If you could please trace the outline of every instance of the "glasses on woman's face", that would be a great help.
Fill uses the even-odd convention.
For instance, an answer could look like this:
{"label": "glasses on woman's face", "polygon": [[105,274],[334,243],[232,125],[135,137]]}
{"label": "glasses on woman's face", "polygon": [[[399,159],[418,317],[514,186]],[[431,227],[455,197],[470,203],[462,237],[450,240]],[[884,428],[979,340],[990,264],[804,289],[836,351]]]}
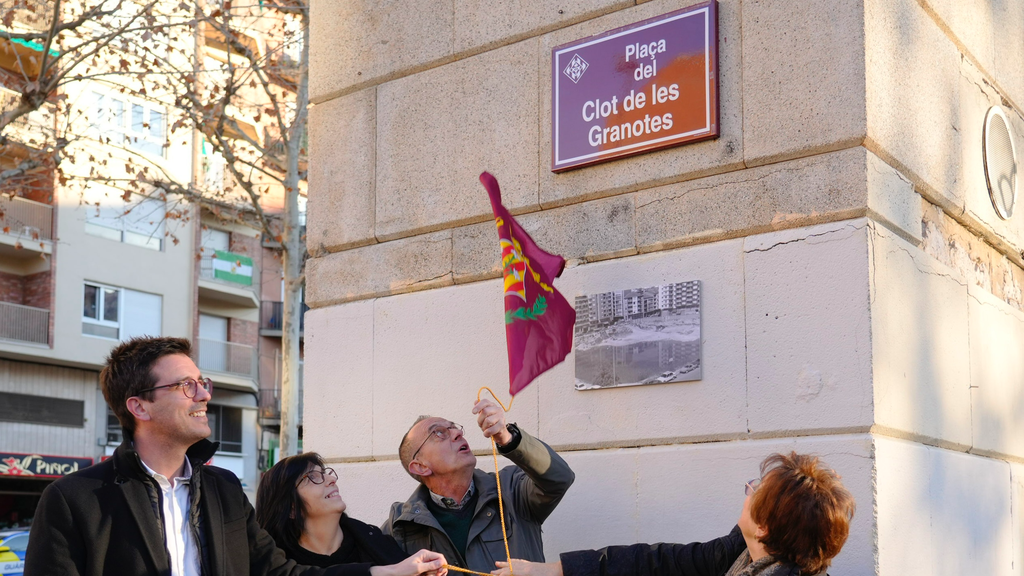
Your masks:
{"label": "glasses on woman's face", "polygon": [[304,479],[308,479],[312,483],[318,485],[323,484],[328,476],[329,476],[337,480],[338,476],[333,468],[324,468],[324,470],[316,469],[311,470],[302,476],[296,486],[298,486]]}
{"label": "glasses on woman's face", "polygon": [[756,478],[748,481],[745,485],[745,495],[749,496],[755,492],[759,486],[761,482],[761,478]]}
{"label": "glasses on woman's face", "polygon": [[414,460],[426,442],[432,438],[435,438],[439,441],[445,441],[449,439],[454,432],[464,433],[464,427],[454,423],[450,423],[446,426],[440,425],[436,425],[430,428],[426,437],[413,454],[410,460]]}
{"label": "glasses on woman's face", "polygon": [[187,398],[191,399],[195,397],[200,386],[208,392],[212,392],[212,379],[203,377],[197,380],[190,378],[185,379],[181,381],[170,384],[157,386],[141,390],[136,394],[140,394],[158,389],[179,387]]}

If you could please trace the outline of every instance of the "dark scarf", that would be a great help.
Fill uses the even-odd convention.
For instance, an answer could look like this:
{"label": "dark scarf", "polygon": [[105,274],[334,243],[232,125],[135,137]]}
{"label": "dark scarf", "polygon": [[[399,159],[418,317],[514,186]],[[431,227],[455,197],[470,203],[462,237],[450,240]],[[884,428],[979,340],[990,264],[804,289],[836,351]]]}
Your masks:
{"label": "dark scarf", "polygon": [[[779,561],[770,555],[768,555],[756,561],[752,561],[748,550],[744,550],[724,576],[801,576],[801,572],[799,568],[793,565]],[[823,571],[820,576],[827,576]]]}

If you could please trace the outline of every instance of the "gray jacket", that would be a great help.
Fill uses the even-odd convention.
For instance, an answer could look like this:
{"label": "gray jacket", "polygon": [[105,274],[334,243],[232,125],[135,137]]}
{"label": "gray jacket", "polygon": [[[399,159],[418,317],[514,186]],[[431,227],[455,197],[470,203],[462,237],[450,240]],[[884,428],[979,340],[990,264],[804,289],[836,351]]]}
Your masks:
{"label": "gray jacket", "polygon": [[[500,472],[510,553],[512,557],[540,562],[544,561],[541,525],[555,508],[574,480],[574,474],[565,461],[546,444],[522,431],[522,438],[518,446],[505,456],[517,465],[503,468]],[[463,559],[426,505],[430,493],[422,483],[405,503],[393,503],[388,521],[381,527],[384,533],[392,535],[409,555],[423,548],[442,553],[451,565],[487,573],[495,568],[495,561],[506,561],[498,510],[498,495],[494,474],[475,469],[473,480],[479,495],[469,532],[466,557]]]}

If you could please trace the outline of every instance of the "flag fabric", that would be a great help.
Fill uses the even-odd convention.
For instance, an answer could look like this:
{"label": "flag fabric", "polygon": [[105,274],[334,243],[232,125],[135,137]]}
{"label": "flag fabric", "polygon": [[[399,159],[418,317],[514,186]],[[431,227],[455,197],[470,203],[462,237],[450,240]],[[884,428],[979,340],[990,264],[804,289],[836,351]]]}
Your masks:
{"label": "flag fabric", "polygon": [[251,258],[246,256],[224,251],[216,250],[212,259],[214,278],[250,286],[253,280],[253,262]]}
{"label": "flag fabric", "polygon": [[561,274],[566,262],[561,256],[550,254],[539,248],[502,204],[498,183],[491,174],[485,172],[479,177],[489,195],[499,236],[504,283],[505,320],[509,366],[510,394],[514,396],[542,373],[563,361],[572,349],[573,330],[576,314],[568,302],[553,286],[553,280]]}

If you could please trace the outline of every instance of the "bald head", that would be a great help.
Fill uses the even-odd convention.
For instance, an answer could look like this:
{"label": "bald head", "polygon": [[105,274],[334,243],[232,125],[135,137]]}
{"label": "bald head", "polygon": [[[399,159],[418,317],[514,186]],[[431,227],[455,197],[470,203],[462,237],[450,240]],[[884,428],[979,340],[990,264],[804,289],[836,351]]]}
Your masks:
{"label": "bald head", "polygon": [[404,435],[399,446],[399,457],[404,470],[417,481],[422,483],[422,477],[412,473],[409,468],[411,462],[417,445],[412,438],[414,436],[413,432],[421,422],[435,417],[420,414]]}

